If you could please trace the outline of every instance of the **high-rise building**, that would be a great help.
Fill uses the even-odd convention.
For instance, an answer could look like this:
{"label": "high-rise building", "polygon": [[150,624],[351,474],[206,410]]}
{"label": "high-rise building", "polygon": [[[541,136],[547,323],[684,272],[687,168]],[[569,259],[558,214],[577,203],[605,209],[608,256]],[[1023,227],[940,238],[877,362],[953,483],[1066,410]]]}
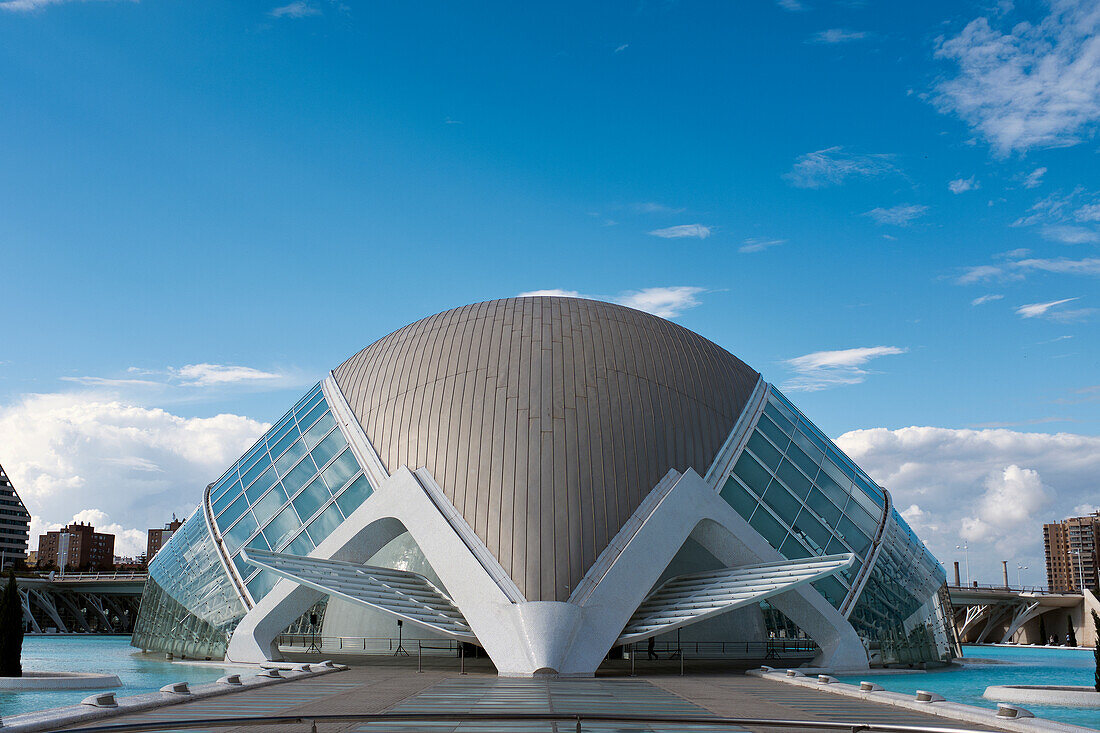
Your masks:
{"label": "high-rise building", "polygon": [[1100,511],[1085,516],[1068,518],[1060,522],[1045,524],[1043,528],[1048,588],[1055,592],[1078,592],[1083,588],[1096,589],[1100,584],[1098,574],[1098,559],[1100,555]]}
{"label": "high-rise building", "polygon": [[57,531],[52,531],[40,536],[38,548],[38,567],[56,567],[68,570],[110,570],[113,566],[115,535],[95,532],[94,526],[80,522],[71,524]]}
{"label": "high-rise building", "polygon": [[163,528],[149,529],[147,535],[147,544],[146,561],[151,560],[161,548],[169,540],[176,530],[183,524],[183,520],[179,520],[173,513],[172,521],[166,524]]}
{"label": "high-rise building", "polygon": [[0,567],[6,567],[13,562],[26,560],[28,547],[30,515],[22,502],[4,469],[0,465]]}
{"label": "high-rise building", "polygon": [[251,663],[278,658],[277,636],[327,597],[326,625],[338,622],[333,603],[435,635],[482,646],[502,675],[591,675],[611,649],[684,632],[702,641],[767,639],[769,618],[818,642],[821,667],[948,661],[957,654],[943,569],[897,511],[890,497],[777,389],[730,352],[675,323],[618,305],[574,298],[532,297],[478,303],[425,318],[380,339],[335,368],[215,481],[196,494],[199,506],[153,560],[131,643],[138,648]]}

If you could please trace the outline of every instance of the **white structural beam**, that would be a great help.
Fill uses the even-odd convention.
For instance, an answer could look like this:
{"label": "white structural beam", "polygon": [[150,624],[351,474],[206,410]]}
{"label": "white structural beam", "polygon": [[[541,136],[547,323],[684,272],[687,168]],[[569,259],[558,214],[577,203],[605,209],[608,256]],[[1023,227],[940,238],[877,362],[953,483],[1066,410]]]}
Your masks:
{"label": "white structural beam", "polygon": [[855,556],[849,553],[804,560],[772,562],[678,576],[668,579],[648,595],[631,618],[616,643],[626,644],[668,632],[760,601],[833,574],[850,566]]}
{"label": "white structural beam", "polygon": [[461,613],[449,597],[423,576],[409,571],[375,567],[340,561],[296,556],[255,549],[242,552],[243,559],[250,564],[266,569],[279,576],[328,594],[360,604],[458,640],[476,642],[476,638]]}

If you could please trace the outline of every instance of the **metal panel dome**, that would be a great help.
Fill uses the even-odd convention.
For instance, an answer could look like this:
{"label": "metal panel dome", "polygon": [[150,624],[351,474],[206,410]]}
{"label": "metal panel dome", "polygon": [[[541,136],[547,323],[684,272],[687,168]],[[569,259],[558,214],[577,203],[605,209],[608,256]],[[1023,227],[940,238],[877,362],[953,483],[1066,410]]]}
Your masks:
{"label": "metal panel dome", "polygon": [[360,351],[334,370],[334,378],[387,469],[427,467],[450,500],[530,601],[563,601],[654,485],[671,469],[706,472],[748,400],[760,374],[714,343],[665,319],[618,305],[576,298],[534,297],[489,301],[443,312],[408,325]]}

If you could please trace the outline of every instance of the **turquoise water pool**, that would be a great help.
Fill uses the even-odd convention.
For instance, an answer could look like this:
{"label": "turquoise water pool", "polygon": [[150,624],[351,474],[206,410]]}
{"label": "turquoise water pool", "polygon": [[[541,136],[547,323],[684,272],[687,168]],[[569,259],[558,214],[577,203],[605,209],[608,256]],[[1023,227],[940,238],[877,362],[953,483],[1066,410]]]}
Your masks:
{"label": "turquoise water pool", "polygon": [[[24,639],[22,665],[26,671],[65,671],[96,672],[116,674],[124,686],[113,689],[117,695],[122,696],[154,691],[171,682],[184,681],[195,684],[214,681],[227,673],[225,667],[172,663],[140,652],[129,645],[129,637],[117,636],[29,636]],[[4,717],[78,703],[94,691],[85,690],[47,692],[0,692],[0,717]]]}
{"label": "turquoise water pool", "polygon": [[[918,673],[866,676],[840,676],[841,681],[858,683],[861,679],[871,679],[891,691],[913,693],[918,689],[934,691],[951,701],[996,709],[996,702],[982,698],[986,686],[1012,684],[1093,685],[1094,660],[1091,649],[994,647],[990,646],[965,646],[962,665],[945,669]],[[1092,728],[1100,728],[1100,709],[1073,708],[1027,705],[1037,716]]]}

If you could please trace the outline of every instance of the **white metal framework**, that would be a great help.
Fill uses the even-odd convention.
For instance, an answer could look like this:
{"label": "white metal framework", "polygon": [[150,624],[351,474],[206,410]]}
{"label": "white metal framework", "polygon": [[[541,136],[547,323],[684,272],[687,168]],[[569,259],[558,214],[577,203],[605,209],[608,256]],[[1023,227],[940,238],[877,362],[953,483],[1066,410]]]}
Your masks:
{"label": "white metal framework", "polygon": [[849,567],[855,558],[851,553],[806,560],[773,562],[678,576],[669,579],[649,594],[631,618],[617,643],[626,644],[671,631],[705,619],[755,603],[803,584],[822,578]]}
{"label": "white metal framework", "polygon": [[279,576],[328,594],[337,596],[375,609],[453,638],[465,641],[477,641],[468,624],[450,598],[426,578],[410,571],[382,568],[341,561],[302,557],[254,549],[245,551],[244,560],[250,564],[268,570]]}

